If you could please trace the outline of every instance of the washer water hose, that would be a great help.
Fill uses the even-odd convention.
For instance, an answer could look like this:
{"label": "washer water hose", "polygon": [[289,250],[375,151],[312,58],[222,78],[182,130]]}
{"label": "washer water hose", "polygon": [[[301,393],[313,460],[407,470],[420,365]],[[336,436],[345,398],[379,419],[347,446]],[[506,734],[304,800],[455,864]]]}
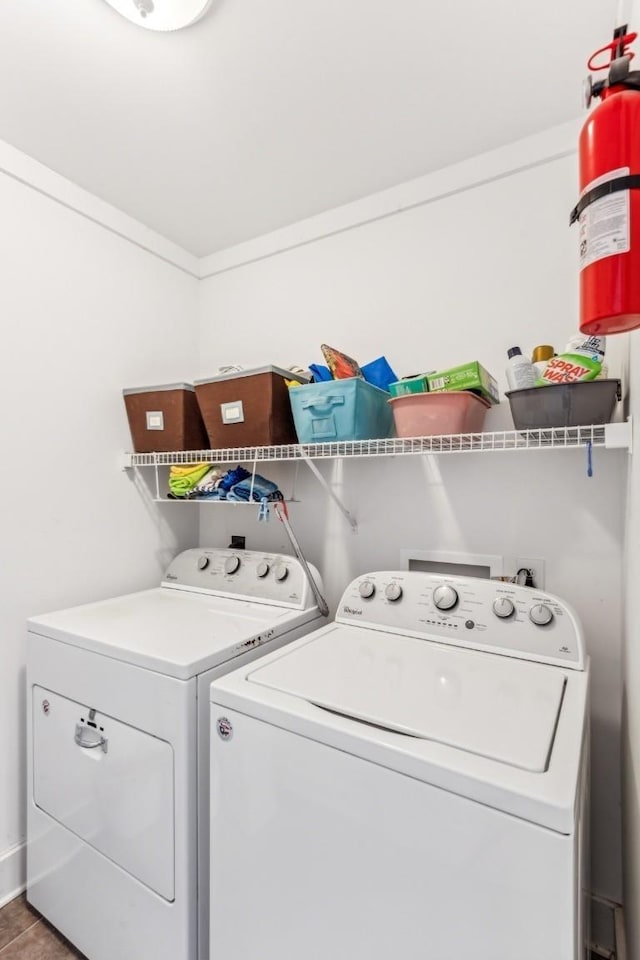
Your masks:
{"label": "washer water hose", "polygon": [[312,573],[304,556],[289,522],[288,518],[282,504],[275,502],[272,507],[278,518],[283,524],[295,554],[303,568],[319,610],[322,616],[329,617],[329,608],[327,602],[320,592]]}

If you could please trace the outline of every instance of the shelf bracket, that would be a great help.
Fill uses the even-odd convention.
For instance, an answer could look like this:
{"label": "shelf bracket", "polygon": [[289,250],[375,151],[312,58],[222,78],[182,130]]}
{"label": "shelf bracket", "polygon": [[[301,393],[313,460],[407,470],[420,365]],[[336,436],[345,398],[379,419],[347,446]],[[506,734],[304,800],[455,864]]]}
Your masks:
{"label": "shelf bracket", "polygon": [[610,449],[626,449],[632,454],[632,419],[630,416],[627,421],[610,423],[605,425],[604,431],[605,435],[605,448]]}
{"label": "shelf bracket", "polygon": [[312,459],[305,454],[301,449],[301,456],[322,487],[334,502],[342,514],[349,524],[353,533],[357,533],[357,522],[353,516],[347,509],[337,495],[331,486],[326,480]]}

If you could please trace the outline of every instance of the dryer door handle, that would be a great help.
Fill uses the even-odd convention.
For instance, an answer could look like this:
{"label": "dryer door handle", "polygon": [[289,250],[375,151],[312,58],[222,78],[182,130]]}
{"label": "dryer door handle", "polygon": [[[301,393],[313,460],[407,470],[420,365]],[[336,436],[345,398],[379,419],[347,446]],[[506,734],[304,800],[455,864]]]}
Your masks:
{"label": "dryer door handle", "polygon": [[76,744],[84,749],[92,749],[101,748],[105,754],[108,750],[108,741],[99,731],[92,727],[77,723],[76,725],[74,739]]}

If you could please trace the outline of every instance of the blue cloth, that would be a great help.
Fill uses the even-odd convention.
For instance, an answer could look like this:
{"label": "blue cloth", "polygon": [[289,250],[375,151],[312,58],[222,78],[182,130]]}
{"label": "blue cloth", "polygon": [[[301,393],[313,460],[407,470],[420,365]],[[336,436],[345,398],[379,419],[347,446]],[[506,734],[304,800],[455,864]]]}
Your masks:
{"label": "blue cloth", "polygon": [[257,474],[253,477],[253,490],[252,485],[251,476],[234,485],[227,495],[227,499],[247,502],[251,499],[255,501],[260,501],[266,498],[268,500],[282,500],[283,496],[276,484]]}
{"label": "blue cloth", "polygon": [[309,369],[313,376],[314,382],[318,382],[329,381],[333,379],[331,372],[327,366],[316,364],[310,364]]}
{"label": "blue cloth", "polygon": [[224,491],[228,492],[232,487],[252,475],[246,469],[239,465],[238,467],[228,471],[224,475],[220,480],[218,484],[218,489]]}
{"label": "blue cloth", "polygon": [[277,501],[285,499],[276,484],[257,474],[253,477],[253,490],[252,486],[251,473],[240,465],[226,472],[220,479],[215,488],[209,487],[200,491],[194,490],[192,498],[200,500],[212,500],[245,502],[254,501]]}

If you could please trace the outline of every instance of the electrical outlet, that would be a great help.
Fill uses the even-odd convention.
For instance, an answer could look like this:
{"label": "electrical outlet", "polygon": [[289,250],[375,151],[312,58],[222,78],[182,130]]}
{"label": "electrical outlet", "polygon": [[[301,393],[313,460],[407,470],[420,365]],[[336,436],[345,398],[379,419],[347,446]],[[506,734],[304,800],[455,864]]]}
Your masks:
{"label": "electrical outlet", "polygon": [[514,557],[514,564],[513,575],[515,575],[519,569],[524,568],[531,570],[533,575],[533,582],[536,588],[543,590],[545,589],[545,562],[543,558],[519,557]]}
{"label": "electrical outlet", "polygon": [[235,535],[231,535],[231,542],[229,545],[229,549],[237,549],[242,550],[246,548],[246,540],[245,536]]}

